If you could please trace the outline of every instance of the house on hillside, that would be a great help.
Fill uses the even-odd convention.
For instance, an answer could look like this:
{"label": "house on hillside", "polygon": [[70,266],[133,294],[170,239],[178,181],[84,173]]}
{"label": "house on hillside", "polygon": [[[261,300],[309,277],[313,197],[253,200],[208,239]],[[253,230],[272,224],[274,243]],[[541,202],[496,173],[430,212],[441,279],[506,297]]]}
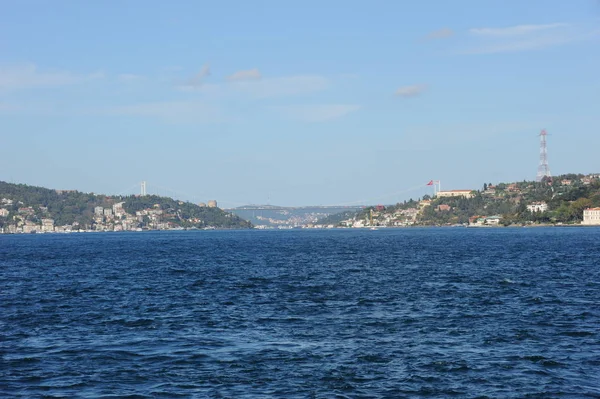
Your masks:
{"label": "house on hillside", "polygon": [[474,197],[473,190],[449,190],[447,191],[439,191],[436,193],[436,197],[440,198],[445,197],[459,197],[470,198]]}
{"label": "house on hillside", "polygon": [[506,189],[510,192],[520,192],[520,190],[517,185],[516,183],[512,183],[508,185]]}
{"label": "house on hillside", "polygon": [[531,204],[527,205],[527,210],[528,210],[533,213],[534,212],[544,212],[548,210],[548,206],[546,202],[540,201],[542,202],[532,202]]}
{"label": "house on hillside", "polygon": [[418,205],[420,209],[426,206],[430,206],[432,201],[430,200],[421,200]]}

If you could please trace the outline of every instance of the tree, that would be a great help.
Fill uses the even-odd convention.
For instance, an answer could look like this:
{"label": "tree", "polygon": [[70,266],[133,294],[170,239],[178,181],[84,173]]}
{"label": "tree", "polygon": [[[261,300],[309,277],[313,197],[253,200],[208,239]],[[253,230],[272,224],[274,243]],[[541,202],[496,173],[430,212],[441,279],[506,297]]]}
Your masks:
{"label": "tree", "polygon": [[571,220],[575,221],[579,221],[583,220],[583,213],[584,209],[591,207],[592,203],[591,199],[585,198],[579,198],[571,203],[570,207]]}

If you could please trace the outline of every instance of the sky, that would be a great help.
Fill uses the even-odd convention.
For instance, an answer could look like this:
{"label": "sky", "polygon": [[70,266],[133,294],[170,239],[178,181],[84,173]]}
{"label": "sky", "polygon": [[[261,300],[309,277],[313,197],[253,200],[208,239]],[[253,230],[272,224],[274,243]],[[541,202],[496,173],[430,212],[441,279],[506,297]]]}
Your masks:
{"label": "sky", "polygon": [[300,1],[158,1],[0,0],[0,180],[47,187],[110,194],[138,193],[140,181],[147,181],[148,192],[198,202],[216,199],[223,208],[248,204],[323,205],[389,204],[431,193],[430,180],[441,180],[441,189],[478,189],[486,183],[534,180],[539,162],[539,131],[548,130],[548,161],[552,173],[600,173],[600,0],[540,0]]}

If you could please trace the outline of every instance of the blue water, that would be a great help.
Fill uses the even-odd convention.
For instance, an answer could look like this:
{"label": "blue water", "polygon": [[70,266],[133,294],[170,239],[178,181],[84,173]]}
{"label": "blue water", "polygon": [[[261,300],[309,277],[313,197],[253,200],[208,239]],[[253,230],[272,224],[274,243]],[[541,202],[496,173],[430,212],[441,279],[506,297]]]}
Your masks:
{"label": "blue water", "polygon": [[600,398],[600,228],[541,228],[471,229],[450,228],[364,231],[227,231],[0,236],[0,397],[48,397],[346,398]]}

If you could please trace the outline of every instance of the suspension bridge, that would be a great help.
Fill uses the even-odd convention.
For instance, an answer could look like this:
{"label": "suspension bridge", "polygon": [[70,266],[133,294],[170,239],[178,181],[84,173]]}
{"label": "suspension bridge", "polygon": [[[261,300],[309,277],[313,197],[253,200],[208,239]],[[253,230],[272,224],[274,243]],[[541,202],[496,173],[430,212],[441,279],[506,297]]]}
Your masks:
{"label": "suspension bridge", "polygon": [[[219,199],[219,203],[228,205],[228,208],[242,208],[248,210],[260,210],[280,208],[296,208],[300,209],[317,207],[322,208],[353,208],[381,203],[394,203],[400,201],[399,197],[413,192],[422,191],[429,186],[433,186],[433,196],[440,188],[440,180],[433,180],[426,184],[421,184],[401,190],[375,197],[366,198],[359,200],[341,203],[311,206],[284,207],[269,205],[250,205],[246,202],[232,201],[224,199]],[[154,195],[161,196],[198,203],[203,203],[210,199],[208,196],[202,196],[198,194],[189,193],[154,184],[150,184],[146,181],[137,182],[126,188],[118,192],[118,195],[138,195],[142,196],[149,195]]]}

